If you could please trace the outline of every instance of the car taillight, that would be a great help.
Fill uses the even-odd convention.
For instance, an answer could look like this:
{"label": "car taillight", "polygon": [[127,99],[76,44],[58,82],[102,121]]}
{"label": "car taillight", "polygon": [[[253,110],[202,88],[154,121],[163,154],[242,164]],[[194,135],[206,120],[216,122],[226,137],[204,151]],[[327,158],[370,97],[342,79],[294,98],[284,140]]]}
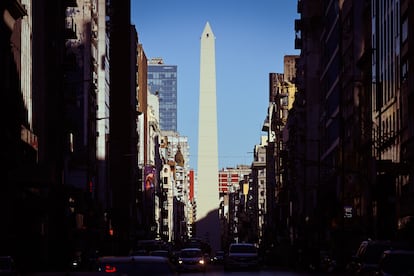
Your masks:
{"label": "car taillight", "polygon": [[117,272],[117,270],[115,266],[109,265],[105,265],[105,273],[113,273]]}

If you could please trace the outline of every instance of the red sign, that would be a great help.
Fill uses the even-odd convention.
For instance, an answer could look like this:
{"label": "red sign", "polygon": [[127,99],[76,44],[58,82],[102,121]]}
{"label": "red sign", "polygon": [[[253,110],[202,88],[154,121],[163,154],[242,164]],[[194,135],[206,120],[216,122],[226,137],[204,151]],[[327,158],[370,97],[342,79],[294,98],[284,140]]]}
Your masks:
{"label": "red sign", "polygon": [[189,172],[189,190],[190,188],[189,194],[189,198],[190,202],[192,202],[194,198],[194,172],[195,171],[191,170]]}

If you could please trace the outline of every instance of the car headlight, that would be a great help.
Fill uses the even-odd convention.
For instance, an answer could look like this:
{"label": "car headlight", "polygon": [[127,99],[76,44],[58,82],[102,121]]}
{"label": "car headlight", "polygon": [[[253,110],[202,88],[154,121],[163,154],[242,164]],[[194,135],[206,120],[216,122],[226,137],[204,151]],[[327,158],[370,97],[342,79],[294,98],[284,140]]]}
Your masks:
{"label": "car headlight", "polygon": [[178,263],[181,264],[184,262],[181,260],[179,260]]}
{"label": "car headlight", "polygon": [[200,260],[199,261],[200,264],[204,264],[204,260],[202,259]]}

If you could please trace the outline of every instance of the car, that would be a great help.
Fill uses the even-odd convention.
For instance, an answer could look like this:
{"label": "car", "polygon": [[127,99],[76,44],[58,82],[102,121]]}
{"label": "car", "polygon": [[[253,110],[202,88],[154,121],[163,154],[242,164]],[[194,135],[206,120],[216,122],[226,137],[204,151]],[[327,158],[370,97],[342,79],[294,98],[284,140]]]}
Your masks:
{"label": "car", "polygon": [[365,240],[367,241],[362,241],[351,261],[347,266],[347,272],[351,274],[364,275],[371,275],[378,271],[379,262],[384,251],[392,249],[401,249],[404,245],[401,243],[395,242],[388,240]]}
{"label": "car", "polygon": [[231,243],[226,257],[224,266],[225,270],[242,269],[255,269],[255,270],[259,269],[259,261],[258,250],[256,246],[252,243]]}
{"label": "car", "polygon": [[158,256],[105,256],[97,259],[98,267],[98,271],[102,273],[110,273],[128,276],[137,275],[175,275],[176,272],[173,266],[167,258]]}
{"label": "car", "polygon": [[212,259],[212,263],[215,264],[223,264],[224,262],[225,252],[221,250],[217,251],[216,250],[214,257]]}
{"label": "car", "polygon": [[0,275],[17,275],[17,273],[15,265],[14,260],[11,256],[0,256]]}
{"label": "car", "polygon": [[200,248],[183,248],[180,252],[178,259],[178,265],[177,269],[180,271],[206,271],[206,262],[204,258],[204,254]]}
{"label": "car", "polygon": [[385,250],[381,258],[379,263],[379,267],[377,275],[388,276],[392,276],[396,275],[403,276],[414,275],[414,250]]}
{"label": "car", "polygon": [[148,253],[150,254],[148,255],[153,256],[158,256],[168,258],[170,262],[174,264],[175,262],[175,257],[171,251],[167,250],[154,250]]}
{"label": "car", "polygon": [[170,252],[167,250],[152,250],[154,251],[150,251],[149,255],[152,256],[159,256],[169,258],[170,256]]}
{"label": "car", "polygon": [[130,255],[149,255],[151,251],[160,250],[165,250],[167,246],[165,242],[160,240],[138,240]]}

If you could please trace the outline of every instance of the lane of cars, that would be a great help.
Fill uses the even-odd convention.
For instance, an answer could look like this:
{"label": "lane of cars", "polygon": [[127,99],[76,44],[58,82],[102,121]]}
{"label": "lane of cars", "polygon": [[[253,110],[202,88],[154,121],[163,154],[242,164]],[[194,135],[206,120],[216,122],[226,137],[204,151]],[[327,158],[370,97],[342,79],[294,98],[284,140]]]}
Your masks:
{"label": "lane of cars", "polygon": [[365,240],[367,241],[362,241],[354,256],[352,256],[351,262],[347,265],[346,270],[350,275],[381,275],[385,276],[398,275],[404,276],[409,275],[414,275],[414,248],[409,243],[402,241],[376,240]]}
{"label": "lane of cars", "polygon": [[98,258],[98,272],[111,273],[126,275],[154,275],[176,275],[183,272],[206,272],[208,264],[217,265],[223,265],[225,270],[259,270],[259,264],[258,248],[253,243],[232,243],[226,251],[222,250],[215,252],[214,256],[210,256],[208,253],[197,247],[185,247],[174,254],[172,251],[158,248],[148,251],[142,249],[133,251],[130,256],[111,256]]}

